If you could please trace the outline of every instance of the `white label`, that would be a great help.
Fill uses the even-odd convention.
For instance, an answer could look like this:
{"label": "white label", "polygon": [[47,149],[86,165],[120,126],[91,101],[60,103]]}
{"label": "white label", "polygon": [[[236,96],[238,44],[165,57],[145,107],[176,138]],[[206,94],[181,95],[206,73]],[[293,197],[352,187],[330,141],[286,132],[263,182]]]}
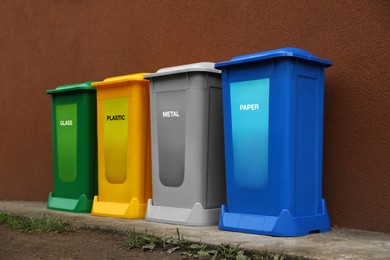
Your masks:
{"label": "white label", "polygon": [[73,124],[72,120],[61,120],[60,123],[61,126],[72,126]]}
{"label": "white label", "polygon": [[180,117],[180,116],[178,111],[163,111],[162,114],[163,117]]}
{"label": "white label", "polygon": [[239,110],[242,111],[255,110],[259,110],[259,104],[240,104],[239,106]]}

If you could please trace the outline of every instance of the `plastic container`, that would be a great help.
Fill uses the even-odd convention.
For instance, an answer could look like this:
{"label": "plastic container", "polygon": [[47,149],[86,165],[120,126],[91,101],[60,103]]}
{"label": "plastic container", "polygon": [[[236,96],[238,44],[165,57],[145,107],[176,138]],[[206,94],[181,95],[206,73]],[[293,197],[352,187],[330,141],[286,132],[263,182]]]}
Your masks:
{"label": "plastic container", "polygon": [[321,59],[306,51],[294,48],[285,48],[236,57],[229,61],[217,63],[216,68],[222,69],[225,141],[225,151],[227,183],[227,206],[223,205],[219,225],[219,229],[277,236],[298,236],[316,232],[330,231],[330,223],[324,199],[322,197],[322,163],[324,88],[324,68],[332,65],[331,61]]}
{"label": "plastic container", "polygon": [[91,85],[97,89],[98,158],[98,194],[94,199],[92,211],[92,215],[101,216],[110,216],[124,218],[144,218],[147,200],[152,197],[151,184],[150,133],[149,81],[143,79],[144,73],[108,78],[101,82],[96,82]]}
{"label": "plastic container", "polygon": [[53,140],[54,178],[54,191],[49,193],[48,205],[48,209],[76,212],[91,212],[93,198],[96,193],[97,163],[96,110],[96,92],[89,81],[85,83],[61,86],[55,89],[46,91],[52,98],[52,118]]}
{"label": "plastic container", "polygon": [[204,62],[161,69],[152,74],[145,75],[145,78],[150,80],[151,92],[151,115],[152,137],[153,200],[149,200],[145,220],[167,223],[200,226],[217,224],[219,216],[221,204],[225,202],[226,193],[225,186],[223,139],[223,127],[221,77],[219,70],[214,69],[214,63]]}

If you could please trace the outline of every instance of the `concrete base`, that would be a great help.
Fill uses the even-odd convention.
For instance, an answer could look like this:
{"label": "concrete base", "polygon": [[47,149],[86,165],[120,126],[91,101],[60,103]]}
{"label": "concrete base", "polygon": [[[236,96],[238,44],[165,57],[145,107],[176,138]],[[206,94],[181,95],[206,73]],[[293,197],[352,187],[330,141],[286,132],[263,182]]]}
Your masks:
{"label": "concrete base", "polygon": [[333,260],[336,259],[389,259],[390,249],[390,233],[371,232],[358,230],[335,228],[328,232],[298,237],[276,237],[234,232],[228,232],[219,230],[217,226],[198,227],[186,226],[179,226],[147,221],[140,219],[127,219],[104,217],[95,217],[90,214],[84,214],[52,210],[47,210],[47,202],[29,201],[5,201],[0,200],[0,211],[22,216],[31,217],[43,217],[70,222],[75,226],[108,230],[116,232],[122,232],[128,230],[133,230],[141,233],[146,231],[153,234],[164,237],[173,237],[177,236],[177,228],[180,232],[180,235],[189,241],[202,243],[216,246],[222,243],[234,245],[240,244],[242,249],[255,253],[259,253],[265,250],[271,252],[279,253],[282,252],[291,256],[304,257],[315,259]]}
{"label": "concrete base", "polygon": [[148,221],[158,222],[165,223],[182,225],[195,226],[208,226],[217,224],[220,212],[220,208],[214,209],[204,209],[200,203],[195,203],[192,209],[182,208],[168,207],[153,205],[151,199],[149,199],[145,218]]}

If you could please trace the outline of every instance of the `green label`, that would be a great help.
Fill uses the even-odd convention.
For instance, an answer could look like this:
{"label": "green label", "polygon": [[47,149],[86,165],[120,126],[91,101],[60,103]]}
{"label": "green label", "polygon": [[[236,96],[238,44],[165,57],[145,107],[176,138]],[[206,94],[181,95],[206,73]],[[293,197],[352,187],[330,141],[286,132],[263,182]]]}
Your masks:
{"label": "green label", "polygon": [[56,106],[56,115],[57,145],[57,156],[58,174],[61,181],[66,182],[72,182],[76,179],[77,175],[77,104],[68,104],[66,105],[60,105]]}
{"label": "green label", "polygon": [[119,184],[124,182],[127,177],[127,157],[128,135],[128,97],[119,98],[104,100],[103,103],[103,119],[104,150],[105,172],[106,178],[110,183]]}

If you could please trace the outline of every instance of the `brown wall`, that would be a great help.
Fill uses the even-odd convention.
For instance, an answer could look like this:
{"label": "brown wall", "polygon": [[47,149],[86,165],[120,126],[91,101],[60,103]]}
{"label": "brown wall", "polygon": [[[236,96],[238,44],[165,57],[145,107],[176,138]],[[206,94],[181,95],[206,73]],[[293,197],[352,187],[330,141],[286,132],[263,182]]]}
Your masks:
{"label": "brown wall", "polygon": [[334,65],[326,71],[324,158],[323,187],[333,226],[390,232],[390,53],[390,1],[358,0],[354,1],[250,0],[209,1],[201,0],[182,1],[176,0],[96,0],[65,1],[39,0],[2,0],[0,4],[0,171],[0,199],[31,200],[45,200],[53,187],[51,128],[51,99],[44,92],[59,85],[102,79],[106,77],[146,71],[152,72],[163,67],[202,61],[222,61],[238,55],[291,46],[307,50],[319,56],[333,61]]}

